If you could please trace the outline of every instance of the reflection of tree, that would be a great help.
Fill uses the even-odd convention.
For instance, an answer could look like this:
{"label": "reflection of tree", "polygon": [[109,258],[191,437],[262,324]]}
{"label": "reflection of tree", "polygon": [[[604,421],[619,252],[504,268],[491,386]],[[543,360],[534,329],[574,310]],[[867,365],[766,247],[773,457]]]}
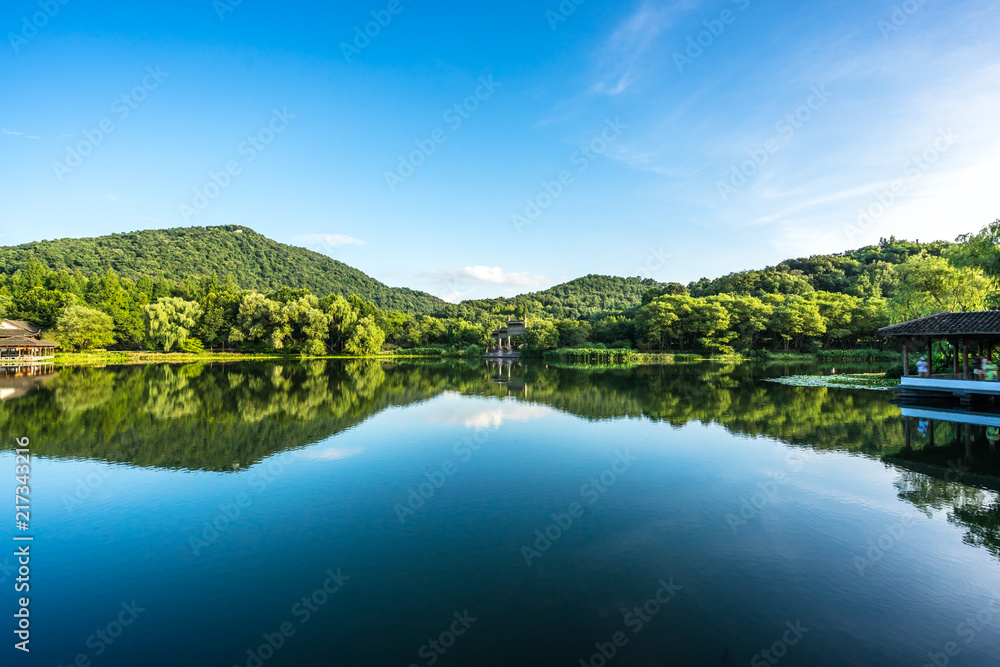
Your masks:
{"label": "reflection of tree", "polygon": [[55,400],[60,413],[73,414],[78,414],[98,407],[110,399],[112,394],[114,382],[114,375],[103,370],[84,368],[80,372],[71,374],[61,373],[55,376],[49,384],[49,389],[55,392]]}
{"label": "reflection of tree", "polygon": [[1000,506],[994,493],[985,491],[957,482],[944,481],[916,472],[900,470],[900,477],[895,483],[900,498],[909,502],[929,516],[935,511],[946,510],[949,522],[965,530],[963,540],[966,544],[985,548],[1000,558]]}
{"label": "reflection of tree", "polygon": [[165,365],[155,367],[156,372],[147,385],[147,394],[144,412],[157,419],[164,420],[176,419],[197,413],[203,402],[195,392],[194,381],[199,375],[191,376],[190,371],[185,372],[185,366],[179,369]]}
{"label": "reflection of tree", "polygon": [[995,556],[1000,557],[1000,504],[995,501],[976,504],[971,503],[956,507],[954,511],[949,517],[949,521],[966,529],[966,533],[964,539],[965,543],[986,548]]}
{"label": "reflection of tree", "polygon": [[901,469],[899,478],[895,483],[899,498],[908,501],[927,515],[931,516],[934,510],[941,510],[967,504],[982,504],[984,500],[983,492],[978,489],[962,484],[940,480],[921,473]]}
{"label": "reflection of tree", "polygon": [[476,362],[421,360],[398,365],[372,361],[125,367],[110,369],[66,369],[58,382],[0,406],[0,430],[12,434],[34,433],[40,454],[87,457],[145,465],[228,470],[234,463],[245,466],[277,451],[308,444],[333,435],[388,407],[425,400],[447,390],[478,396],[510,396],[593,420],[628,417],[661,421],[678,427],[694,422],[719,424],[736,434],[774,438],[799,445],[881,454],[887,442],[897,446],[903,438],[897,410],[876,392],[798,388],[759,382],[761,374],[784,374],[785,369],[763,370],[759,366],[702,364],[625,368],[526,364],[503,370],[504,382],[496,381],[497,370]]}

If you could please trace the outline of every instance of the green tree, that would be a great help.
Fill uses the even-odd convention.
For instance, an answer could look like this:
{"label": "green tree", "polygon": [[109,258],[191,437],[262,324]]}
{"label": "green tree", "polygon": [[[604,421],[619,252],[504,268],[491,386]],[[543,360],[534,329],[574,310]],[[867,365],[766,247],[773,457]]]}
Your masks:
{"label": "green tree", "polygon": [[381,350],[385,339],[385,334],[370,317],[363,317],[358,321],[350,338],[345,345],[346,351],[353,355],[366,356],[378,354]]}
{"label": "green tree", "polygon": [[288,321],[288,312],[282,303],[271,300],[256,292],[249,292],[244,295],[238,311],[237,320],[230,330],[229,339],[236,344],[245,343],[254,346],[264,345],[274,349],[283,349],[286,338],[291,334],[291,327]]}
{"label": "green tree", "polygon": [[964,268],[972,267],[978,268],[991,283],[994,290],[1000,289],[1000,218],[985,227],[976,234],[968,234],[960,236],[957,240],[960,245],[951,250],[947,255],[954,265]]}
{"label": "green tree", "polygon": [[592,327],[589,322],[570,319],[562,319],[554,322],[559,335],[558,347],[576,347],[584,345],[590,338]]}
{"label": "green tree", "polygon": [[707,298],[713,300],[725,309],[729,316],[729,329],[733,333],[737,348],[741,351],[750,351],[756,349],[773,313],[773,307],[755,296],[723,294]]}
{"label": "green tree", "polygon": [[534,320],[527,329],[525,334],[523,343],[526,349],[531,352],[542,352],[547,350],[556,348],[559,344],[559,333],[555,325],[551,321],[543,320]]}
{"label": "green tree", "polygon": [[785,350],[793,343],[796,349],[801,349],[803,342],[809,338],[816,338],[826,333],[826,327],[815,302],[798,295],[773,294],[766,296],[764,300],[773,307],[773,312],[767,329],[782,343]]}
{"label": "green tree", "polygon": [[640,346],[649,349],[662,351],[667,349],[672,343],[681,341],[682,333],[679,326],[679,321],[690,313],[690,304],[695,300],[688,296],[662,296],[655,299],[638,310],[636,318],[636,331]]}
{"label": "green tree", "polygon": [[176,345],[182,345],[189,337],[201,313],[201,308],[196,302],[186,301],[178,297],[162,297],[156,303],[143,306],[143,316],[145,328],[145,341],[152,347],[160,348],[168,352]]}
{"label": "green tree", "polygon": [[293,344],[298,344],[307,355],[320,356],[326,353],[326,342],[329,337],[330,329],[330,318],[320,307],[318,298],[311,294],[307,294],[285,304],[285,315],[290,328],[290,337]]}
{"label": "green tree", "polygon": [[893,322],[900,322],[942,312],[960,312],[982,310],[986,308],[991,283],[981,269],[969,264],[956,266],[943,257],[935,257],[922,252],[894,268],[897,278],[895,293],[889,304],[889,312]]}
{"label": "green tree", "polygon": [[96,309],[80,304],[71,304],[64,309],[56,321],[55,327],[51,332],[54,339],[67,349],[74,350],[86,350],[106,347],[114,343],[114,322],[110,316]]}
{"label": "green tree", "polygon": [[320,302],[327,316],[328,326],[328,343],[334,352],[342,352],[351,335],[358,318],[357,313],[346,298],[338,295],[334,295]]}

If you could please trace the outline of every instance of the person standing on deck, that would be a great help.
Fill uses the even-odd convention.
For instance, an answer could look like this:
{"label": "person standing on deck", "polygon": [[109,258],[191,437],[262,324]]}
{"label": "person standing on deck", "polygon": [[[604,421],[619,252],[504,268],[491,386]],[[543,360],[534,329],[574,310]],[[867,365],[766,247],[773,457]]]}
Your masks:
{"label": "person standing on deck", "polygon": [[930,366],[928,362],[926,357],[921,357],[917,364],[917,368],[919,376],[923,378],[930,377]]}

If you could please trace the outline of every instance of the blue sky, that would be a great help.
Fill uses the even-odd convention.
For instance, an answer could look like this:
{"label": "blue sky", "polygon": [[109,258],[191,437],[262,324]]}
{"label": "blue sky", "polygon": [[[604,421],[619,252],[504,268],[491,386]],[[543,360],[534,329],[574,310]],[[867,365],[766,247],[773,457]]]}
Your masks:
{"label": "blue sky", "polygon": [[983,0],[883,2],[726,0],[665,2],[579,0],[469,4],[391,0],[329,2],[237,0],[181,0],[164,5],[88,0],[9,1],[0,10],[0,152],[0,241],[4,244],[177,226],[241,224],[284,242],[317,249],[393,285],[415,287],[452,300],[532,291],[592,272],[684,282],[778,262],[787,257],[846,250],[892,235],[919,240],[951,239],[1000,218],[997,196],[1000,176],[1000,4]]}

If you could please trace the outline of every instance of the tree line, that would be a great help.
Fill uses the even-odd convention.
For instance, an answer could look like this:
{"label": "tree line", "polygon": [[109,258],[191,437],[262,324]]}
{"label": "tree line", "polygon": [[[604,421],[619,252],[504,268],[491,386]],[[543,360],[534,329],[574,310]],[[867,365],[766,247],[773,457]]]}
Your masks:
{"label": "tree line", "polygon": [[[876,330],[888,324],[943,311],[982,310],[995,304],[1000,265],[1000,220],[976,234],[963,236],[954,244],[911,244],[890,239],[846,256],[825,256],[683,285],[590,276],[544,292],[514,298],[463,302],[426,315],[382,308],[358,295],[316,294],[305,288],[282,287],[268,291],[240,288],[232,275],[221,279],[217,273],[175,281],[163,276],[122,277],[111,268],[89,275],[80,269],[53,268],[33,255],[11,273],[0,273],[0,315],[37,324],[69,351],[100,348],[198,352],[204,350],[279,351],[310,356],[341,354],[362,356],[397,350],[448,350],[475,353],[491,344],[491,332],[511,315],[529,318],[529,330],[522,342],[527,353],[578,347],[745,354],[760,350],[803,351],[880,347]],[[573,311],[573,318],[553,314]]]}

